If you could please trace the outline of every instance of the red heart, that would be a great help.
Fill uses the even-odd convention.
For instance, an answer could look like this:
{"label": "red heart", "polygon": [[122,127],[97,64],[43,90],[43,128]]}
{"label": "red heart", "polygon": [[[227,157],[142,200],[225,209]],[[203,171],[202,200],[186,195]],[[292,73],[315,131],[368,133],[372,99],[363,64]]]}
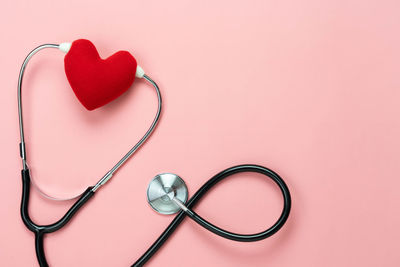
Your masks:
{"label": "red heart", "polygon": [[89,110],[93,110],[106,104],[117,98],[126,91],[134,83],[137,64],[135,59],[128,51],[120,51],[105,59],[101,59],[94,45],[88,40],[80,39],[73,42],[71,47],[64,59],[65,72],[68,80],[75,94],[81,103]]}

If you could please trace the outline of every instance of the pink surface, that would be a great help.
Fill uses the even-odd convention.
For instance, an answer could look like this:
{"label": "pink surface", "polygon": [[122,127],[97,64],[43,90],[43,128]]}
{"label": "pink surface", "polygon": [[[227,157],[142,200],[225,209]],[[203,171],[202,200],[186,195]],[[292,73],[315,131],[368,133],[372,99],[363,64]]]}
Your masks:
{"label": "pink surface", "polygon": [[[285,178],[293,194],[293,210],[285,227],[270,239],[254,243],[241,243],[225,240],[206,231],[187,219],[147,265],[157,266],[400,266],[399,244],[400,234],[399,152],[400,148],[400,75],[400,1],[253,1],[246,4],[242,1],[215,1],[192,3],[185,1],[9,1],[2,1],[0,16],[2,28],[0,121],[1,125],[0,234],[1,266],[36,266],[33,236],[24,226],[19,216],[19,207],[21,190],[16,91],[19,68],[26,54],[37,45],[48,42],[65,42],[84,37],[94,42],[103,58],[120,49],[131,51],[140,64],[160,85],[165,102],[165,109],[158,129],[148,142],[64,229],[46,237],[45,248],[51,266],[126,266],[134,262],[150,245],[174,217],[157,215],[146,203],[146,187],[152,177],[159,172],[175,172],[185,179],[192,194],[212,175],[229,166],[242,163],[256,163],[272,168]],[[90,113],[80,105],[69,86],[64,73],[62,52],[48,50],[33,58],[28,68],[23,90],[28,156],[33,175],[45,192],[63,196],[78,193],[101,177],[146,130],[155,112],[156,99],[153,89],[144,82],[137,82],[121,99]],[[196,211],[219,226],[238,232],[255,232],[272,223],[278,215],[282,202],[275,187],[257,175],[245,175],[230,179],[217,186],[200,204]],[[33,190],[30,212],[38,223],[51,223],[63,214],[72,202],[53,202],[42,198]]]}

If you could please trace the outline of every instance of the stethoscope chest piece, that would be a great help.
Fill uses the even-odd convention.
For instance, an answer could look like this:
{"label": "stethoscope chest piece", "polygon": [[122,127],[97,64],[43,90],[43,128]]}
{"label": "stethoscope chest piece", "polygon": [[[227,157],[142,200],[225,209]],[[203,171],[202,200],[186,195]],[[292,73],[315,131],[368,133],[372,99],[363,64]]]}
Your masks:
{"label": "stethoscope chest piece", "polygon": [[148,202],[153,209],[159,213],[164,214],[173,214],[180,211],[181,207],[176,203],[176,199],[183,203],[186,203],[188,196],[188,191],[187,187],[185,183],[178,175],[170,173],[164,173],[155,176],[151,181],[148,187],[147,192],[147,198]]}

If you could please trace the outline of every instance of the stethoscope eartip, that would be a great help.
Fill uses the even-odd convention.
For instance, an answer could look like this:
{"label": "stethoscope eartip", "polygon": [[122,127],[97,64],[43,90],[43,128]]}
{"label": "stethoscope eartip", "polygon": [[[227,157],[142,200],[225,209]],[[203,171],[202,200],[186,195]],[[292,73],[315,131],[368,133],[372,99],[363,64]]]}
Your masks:
{"label": "stethoscope eartip", "polygon": [[178,175],[170,173],[164,173],[155,176],[149,184],[147,191],[147,198],[148,202],[153,209],[159,213],[164,214],[173,214],[178,212],[181,210],[180,203],[186,203],[188,196],[188,191],[187,187],[185,183]]}

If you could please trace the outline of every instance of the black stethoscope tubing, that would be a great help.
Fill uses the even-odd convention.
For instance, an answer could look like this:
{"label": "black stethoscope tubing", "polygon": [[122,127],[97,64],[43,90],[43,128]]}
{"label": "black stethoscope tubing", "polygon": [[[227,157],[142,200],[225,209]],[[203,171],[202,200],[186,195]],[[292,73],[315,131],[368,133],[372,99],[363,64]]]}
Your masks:
{"label": "black stethoscope tubing", "polygon": [[21,171],[22,179],[22,191],[21,206],[20,211],[22,219],[26,227],[35,234],[35,246],[36,254],[38,262],[41,267],[47,267],[48,265],[45,256],[43,245],[43,239],[45,234],[54,232],[60,229],[66,225],[71,219],[74,215],[95,193],[92,189],[92,186],[88,187],[75,203],[71,207],[65,214],[61,219],[52,224],[46,225],[38,225],[34,223],[31,219],[29,215],[28,208],[29,204],[30,192],[31,181],[29,169],[24,169]]}
{"label": "black stethoscope tubing", "polygon": [[[187,207],[189,212],[181,211],[174,219],[159,237],[151,246],[132,266],[142,266],[154,255],[177,228],[187,215],[208,230],[222,237],[236,241],[245,242],[249,242],[258,241],[269,237],[281,229],[287,220],[291,209],[291,197],[289,189],[281,177],[273,171],[263,166],[251,164],[245,164],[231,167],[220,172],[211,178],[188,200]],[[192,209],[211,188],[224,179],[232,175],[244,172],[253,172],[262,174],[273,180],[278,186],[283,196],[283,207],[281,215],[275,223],[269,228],[264,231],[254,234],[238,234],[227,231],[216,226],[210,223],[195,213]]]}
{"label": "black stethoscope tubing", "polygon": [[[275,233],[284,225],[288,218],[291,208],[291,198],[289,190],[282,178],[275,172],[265,167],[251,164],[240,165],[229,168],[217,174],[207,181],[189,200],[187,204],[189,212],[181,211],[159,237],[151,246],[132,266],[142,266],[154,255],[177,228],[187,215],[208,230],[222,237],[236,241],[245,242],[249,242],[258,241],[269,237]],[[271,227],[264,231],[254,234],[239,234],[230,232],[220,228],[210,223],[195,213],[192,209],[211,188],[224,179],[234,174],[244,172],[253,172],[262,174],[273,180],[278,186],[283,196],[283,207],[281,215],[278,219]],[[45,256],[43,246],[43,238],[45,234],[57,231],[67,224],[74,215],[94,194],[92,187],[88,187],[82,195],[72,206],[61,219],[54,223],[49,225],[38,225],[33,222],[29,216],[28,210],[30,187],[30,177],[29,170],[22,170],[22,185],[21,216],[23,221],[27,228],[35,234],[35,245],[37,258],[41,267],[48,266]]]}

